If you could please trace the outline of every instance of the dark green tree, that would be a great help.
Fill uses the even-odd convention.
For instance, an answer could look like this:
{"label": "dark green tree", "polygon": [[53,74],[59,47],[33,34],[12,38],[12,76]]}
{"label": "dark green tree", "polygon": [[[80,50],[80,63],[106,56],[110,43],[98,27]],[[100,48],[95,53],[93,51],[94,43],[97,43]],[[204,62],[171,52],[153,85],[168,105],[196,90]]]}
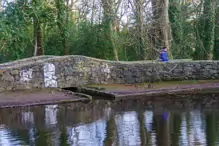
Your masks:
{"label": "dark green tree", "polygon": [[200,59],[209,60],[213,59],[213,55],[215,39],[215,29],[216,23],[215,25],[216,13],[216,1],[214,0],[204,0],[203,5],[203,14],[198,18],[198,22],[196,31],[197,43],[195,55],[195,59]]}

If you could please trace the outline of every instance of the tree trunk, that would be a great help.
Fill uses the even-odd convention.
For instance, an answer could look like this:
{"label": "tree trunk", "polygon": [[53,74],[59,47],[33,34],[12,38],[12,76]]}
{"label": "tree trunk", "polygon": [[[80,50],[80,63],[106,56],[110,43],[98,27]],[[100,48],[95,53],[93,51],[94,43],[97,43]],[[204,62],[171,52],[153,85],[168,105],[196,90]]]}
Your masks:
{"label": "tree trunk", "polygon": [[161,46],[160,41],[159,37],[160,39],[160,37],[159,20],[158,22],[159,18],[159,9],[157,0],[151,0],[152,6],[153,17],[154,21],[153,22],[153,26],[154,26],[151,31],[152,41],[154,48],[159,49]]}
{"label": "tree trunk", "polygon": [[118,51],[115,44],[114,35],[113,36],[114,33],[113,28],[111,23],[110,25],[110,39],[112,44],[114,55],[114,59],[117,61],[119,61]]}
{"label": "tree trunk", "polygon": [[168,50],[170,58],[172,58],[172,53],[171,46],[172,48],[171,44],[172,38],[170,25],[169,18],[168,10],[169,8],[169,0],[160,0],[160,5],[162,9],[161,11],[161,15],[162,13],[163,15],[160,20],[160,27],[162,34],[162,39],[160,40],[164,41],[161,43],[165,45],[164,46],[168,48]]}
{"label": "tree trunk", "polygon": [[67,17],[69,17],[65,15],[65,11],[68,16],[67,12],[68,13],[66,9],[67,9],[65,4],[63,0],[56,0],[55,3],[56,3],[57,13],[57,24],[61,39],[61,42],[63,43],[61,43],[64,54],[67,54],[65,55],[69,54],[69,48],[67,48],[66,41],[67,43],[66,38],[66,32],[67,28],[65,27],[67,27],[66,23],[68,23]]}
{"label": "tree trunk", "polygon": [[0,0],[0,12],[4,11],[3,10],[2,4],[2,0]]}
{"label": "tree trunk", "polygon": [[115,118],[112,114],[108,120],[107,119],[106,126],[106,134],[107,136],[104,141],[104,145],[106,146],[110,146],[114,145],[116,140],[115,141],[116,133],[116,129],[117,131],[116,126]]}
{"label": "tree trunk", "polygon": [[159,45],[159,48],[163,47],[167,47],[168,49],[169,55],[171,59],[172,57],[172,52],[171,47],[172,47],[171,43],[172,39],[171,29],[169,20],[169,16],[168,12],[169,8],[169,0],[151,0],[152,4],[154,19],[155,32],[155,47],[158,47]]}
{"label": "tree trunk", "polygon": [[140,133],[141,141],[141,145],[145,146],[145,145],[149,144],[147,142],[147,138],[146,131],[147,133],[145,126],[145,121],[144,123],[145,117],[144,116],[144,112],[140,111],[138,114],[138,119],[140,127]]}
{"label": "tree trunk", "polygon": [[184,27],[185,21],[185,17],[182,12],[188,13],[188,10],[183,10],[184,5],[183,5],[181,1],[176,2],[175,0],[169,0],[170,2],[169,13],[169,17],[171,26],[173,42],[172,40],[172,52],[174,48],[175,49],[174,51],[177,58],[186,58],[188,57],[187,52],[190,51],[192,52],[192,50],[185,50],[188,49],[185,43],[184,35],[185,36],[187,36],[183,33],[185,33]]}
{"label": "tree trunk", "polygon": [[[216,25],[215,27],[215,37],[214,52],[214,59],[217,60],[219,59],[219,25]],[[216,11],[216,15],[215,24],[217,24],[219,21],[219,7],[217,7]],[[219,1],[218,4],[219,6]]]}
{"label": "tree trunk", "polygon": [[[204,14],[197,13],[196,17],[200,19],[197,19],[197,22],[195,26],[195,29],[196,33],[195,31],[196,39],[196,45],[194,55],[194,59],[197,60],[204,60],[205,49],[204,48],[203,43],[202,39],[203,41],[203,35],[204,25],[203,27],[204,21],[204,17],[202,15]],[[200,6],[203,7],[203,2],[202,0]]]}
{"label": "tree trunk", "polygon": [[113,22],[115,18],[115,12],[113,10],[114,0],[101,0],[104,11],[104,15],[103,22],[105,26],[106,30],[105,28],[106,36],[107,34],[111,44],[111,46],[113,50],[114,55],[114,59],[117,61],[119,61],[118,51],[116,47],[114,37]]}
{"label": "tree trunk", "polygon": [[203,13],[205,21],[204,26],[204,32],[203,36],[204,36],[203,44],[206,51],[204,60],[205,59],[210,60],[214,59],[213,58],[214,42],[215,41],[214,36],[215,38],[215,19],[216,11],[215,4],[216,6],[215,0],[205,0],[204,3],[204,9]]}
{"label": "tree trunk", "polygon": [[44,50],[43,45],[42,34],[39,20],[35,17],[33,19],[34,39],[34,53],[33,55],[35,56],[44,55]]}
{"label": "tree trunk", "polygon": [[136,11],[135,18],[136,16],[136,24],[138,37],[138,41],[139,55],[138,55],[140,60],[145,60],[146,58],[145,52],[144,39],[144,28],[143,23],[144,25],[143,21],[144,17],[143,16],[144,6],[143,8],[144,0],[139,0],[135,2],[133,3],[135,3]]}
{"label": "tree trunk", "polygon": [[[66,34],[67,29],[65,27],[66,32],[65,30],[65,42],[64,40],[65,46],[65,55],[69,55],[70,54],[70,50],[67,39]],[[67,3],[66,8],[67,6],[66,12],[66,16],[65,25],[68,26],[69,20],[69,0],[67,0]]]}
{"label": "tree trunk", "polygon": [[91,24],[93,27],[94,19],[94,12],[95,8],[94,10],[95,4],[95,0],[92,0],[92,8],[91,12],[92,10],[91,15]]}

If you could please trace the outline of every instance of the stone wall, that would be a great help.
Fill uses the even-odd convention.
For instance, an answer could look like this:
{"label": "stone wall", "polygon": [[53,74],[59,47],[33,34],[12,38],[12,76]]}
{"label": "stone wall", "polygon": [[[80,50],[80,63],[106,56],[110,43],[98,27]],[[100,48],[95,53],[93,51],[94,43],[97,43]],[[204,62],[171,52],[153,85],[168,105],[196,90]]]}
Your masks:
{"label": "stone wall", "polygon": [[133,84],[137,83],[154,81],[159,80],[165,81],[172,80],[181,80],[194,79],[198,80],[203,79],[219,79],[219,61],[193,61],[173,62],[165,63],[148,61],[134,62],[119,62],[102,60],[88,57],[80,56],[64,56],[60,57],[54,56],[41,56],[37,57],[29,58],[4,64],[0,64],[0,90],[23,89],[39,88],[52,87],[58,87],[62,88],[64,87],[79,86],[89,84],[113,84],[111,83],[120,84]]}

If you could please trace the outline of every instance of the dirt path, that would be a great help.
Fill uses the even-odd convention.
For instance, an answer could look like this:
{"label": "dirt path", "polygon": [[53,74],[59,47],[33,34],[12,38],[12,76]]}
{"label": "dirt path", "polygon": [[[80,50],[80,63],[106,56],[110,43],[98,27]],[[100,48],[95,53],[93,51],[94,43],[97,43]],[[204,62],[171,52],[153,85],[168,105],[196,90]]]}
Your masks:
{"label": "dirt path", "polygon": [[173,90],[188,89],[192,88],[190,89],[198,88],[196,89],[205,88],[219,88],[219,80],[215,80],[209,81],[201,80],[199,81],[184,81],[166,82],[162,82],[151,84],[150,85],[151,87],[148,86],[148,83],[142,84],[133,85],[131,84],[118,84],[100,85],[91,85],[88,87],[100,88],[105,89],[102,91],[113,93],[119,93],[123,94],[128,93],[145,92],[158,91]]}
{"label": "dirt path", "polygon": [[[133,85],[94,85],[89,87],[104,88],[104,90],[100,90],[101,92],[106,93],[112,94],[114,97],[123,98],[138,96],[145,97],[159,96],[173,94],[182,94],[187,93],[192,94],[200,92],[213,93],[219,93],[219,81],[197,81],[196,83],[184,82],[167,82],[160,84],[154,84],[153,88],[144,87],[148,84],[143,84],[139,86]],[[89,101],[90,99],[75,95],[55,89],[44,89],[42,90],[32,90],[10,91],[5,91],[0,93],[0,108],[7,107],[28,106],[32,105],[53,104],[81,101]],[[105,98],[102,95],[101,98]],[[106,94],[101,94],[104,95]]]}
{"label": "dirt path", "polygon": [[0,95],[0,108],[9,107],[25,106],[36,105],[49,104],[53,104],[69,102],[81,101],[85,101],[89,100],[89,99],[74,95],[66,93],[67,92],[62,92],[56,89],[45,89],[41,90],[31,90],[13,91],[9,91],[1,92]]}
{"label": "dirt path", "polygon": [[192,90],[198,90],[211,89],[215,89],[216,91],[217,87],[219,91],[219,83],[205,83],[207,84],[191,85],[181,85],[169,87],[159,88],[152,88],[148,89],[138,88],[126,89],[113,91],[113,90],[110,91],[111,93],[122,94],[140,93],[149,92],[156,92],[160,91],[158,92],[173,91],[171,92],[175,91],[179,91]]}
{"label": "dirt path", "polygon": [[140,98],[153,97],[162,97],[172,95],[185,95],[212,94],[219,94],[219,83],[218,79],[213,81],[199,81],[193,82],[189,81],[173,82],[166,82],[153,84],[151,88],[148,88],[148,84],[134,85],[120,85],[116,84],[108,85],[93,85],[89,86],[92,88],[101,89],[100,92],[104,92],[108,94],[110,98],[111,96],[117,99],[124,99],[142,97]]}

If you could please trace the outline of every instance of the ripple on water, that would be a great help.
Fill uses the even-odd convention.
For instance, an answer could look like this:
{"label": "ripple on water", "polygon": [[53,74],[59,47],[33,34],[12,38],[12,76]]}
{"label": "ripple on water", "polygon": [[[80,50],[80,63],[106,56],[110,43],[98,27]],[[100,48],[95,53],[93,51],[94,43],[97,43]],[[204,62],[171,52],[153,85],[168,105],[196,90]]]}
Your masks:
{"label": "ripple on water", "polygon": [[20,146],[24,143],[17,138],[13,137],[13,133],[9,130],[11,129],[8,129],[4,126],[6,125],[0,125],[0,145],[3,146],[11,146],[20,145]]}

